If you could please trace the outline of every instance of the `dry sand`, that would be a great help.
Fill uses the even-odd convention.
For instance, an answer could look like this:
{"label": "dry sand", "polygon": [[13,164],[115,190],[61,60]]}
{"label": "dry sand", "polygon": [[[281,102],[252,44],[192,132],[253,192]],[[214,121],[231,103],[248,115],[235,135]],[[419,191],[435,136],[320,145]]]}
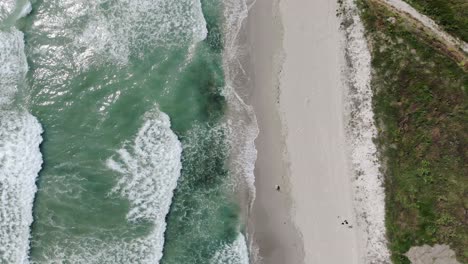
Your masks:
{"label": "dry sand", "polygon": [[[341,45],[342,37],[336,15],[337,3],[329,0],[282,0],[278,7],[273,0],[258,0],[249,14],[248,24],[253,76],[253,105],[257,116],[260,133],[256,142],[258,157],[255,170],[257,194],[252,213],[253,239],[265,264],[293,264],[297,263],[318,264],[346,264],[360,263],[358,240],[353,212],[351,174],[346,153],[344,119],[344,92],[341,72],[344,61],[344,52]],[[276,184],[281,186],[280,193],[273,188]],[[349,224],[342,225],[345,219]]]}

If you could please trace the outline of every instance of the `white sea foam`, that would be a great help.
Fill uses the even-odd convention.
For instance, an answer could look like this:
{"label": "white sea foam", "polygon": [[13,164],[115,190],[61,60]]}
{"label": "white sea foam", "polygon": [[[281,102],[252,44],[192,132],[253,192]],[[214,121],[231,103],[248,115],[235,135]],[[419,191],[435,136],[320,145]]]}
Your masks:
{"label": "white sea foam", "polygon": [[[50,46],[48,50],[57,49],[53,54],[46,54],[54,59],[71,68],[86,69],[92,64],[114,63],[120,65],[126,65],[130,56],[144,57],[148,51],[160,47],[165,47],[177,45],[188,45],[203,40],[207,34],[206,23],[202,11],[200,0],[124,0],[110,1],[65,0],[61,1],[50,1],[43,4],[42,9],[38,11],[33,29],[54,38],[60,38],[61,45],[57,47]],[[46,13],[42,10],[52,10],[56,13]],[[41,49],[35,49],[32,53],[41,53]]]}
{"label": "white sea foam", "polygon": [[245,0],[237,1],[239,0],[225,0],[224,3],[225,31],[226,29],[225,36],[226,40],[225,41],[225,53],[227,56],[226,60],[232,61],[236,61],[241,52],[238,38],[244,21],[248,16],[248,8],[247,4]]}
{"label": "white sea foam", "polygon": [[18,19],[24,17],[29,14],[32,10],[32,6],[30,2],[28,1],[24,1],[24,3],[19,9],[18,16],[15,18]]}
{"label": "white sea foam", "polygon": [[0,1],[0,25],[9,17],[14,10],[15,9],[16,1],[17,0],[4,0]]}
{"label": "white sea foam", "polygon": [[[37,188],[35,184],[36,178],[41,167],[42,161],[39,146],[42,140],[41,135],[42,129],[36,118],[23,110],[17,110],[13,104],[15,97],[28,69],[24,49],[23,33],[11,26],[3,24],[7,18],[11,19],[12,14],[16,16],[13,20],[25,15],[30,11],[30,3],[26,1],[7,1],[0,2],[0,22],[4,27],[0,32],[0,263],[28,263],[30,228],[32,221],[32,210],[34,197]],[[17,8],[16,4],[23,4]]]}
{"label": "white sea foam", "polygon": [[67,246],[56,245],[49,248],[42,254],[40,263],[60,263],[93,264],[134,263],[150,264],[160,263],[164,242],[164,234],[166,226],[165,218],[169,210],[174,190],[180,175],[182,147],[177,137],[170,128],[170,121],[167,115],[158,111],[153,111],[146,114],[144,122],[133,142],[126,142],[121,149],[117,150],[115,155],[106,160],[106,166],[120,177],[112,192],[128,199],[131,208],[127,214],[127,220],[132,223],[148,222],[153,225],[147,235],[135,238],[122,240],[118,238],[104,242],[98,239],[89,237],[66,239],[62,242]]}
{"label": "white sea foam", "polygon": [[222,247],[218,252],[216,252],[210,261],[210,264],[249,264],[249,256],[244,235],[240,233],[239,234],[235,241],[231,244],[227,244]]}
{"label": "white sea foam", "polygon": [[242,189],[242,185],[246,185],[249,192],[249,196],[248,199],[241,202],[246,202],[249,210],[256,196],[255,185],[255,179],[254,172],[257,153],[254,142],[257,137],[259,132],[255,115],[251,106],[243,105],[243,101],[240,99],[231,99],[232,100],[237,100],[229,102],[232,117],[228,119],[226,129],[229,147],[230,149],[230,169],[231,173],[234,177],[234,186]]}
{"label": "white sea foam", "polygon": [[201,41],[206,37],[207,31],[200,0],[181,0],[177,1],[163,0],[120,0],[111,5],[111,10],[102,10],[99,1],[92,3],[85,7],[92,17],[88,22],[85,30],[74,38],[74,43],[77,47],[85,50],[78,55],[78,62],[84,60],[81,64],[88,65],[84,62],[89,62],[89,58],[96,55],[111,58],[118,63],[126,63],[131,53],[138,56],[148,47],[188,44]]}
{"label": "white sea foam", "polygon": [[0,111],[0,228],[0,263],[26,263],[28,258],[29,244],[29,228],[32,222],[32,211],[33,201],[36,190],[35,181],[42,164],[41,154],[39,149],[39,145],[42,140],[41,137],[42,129],[36,118],[25,112]]}
{"label": "white sea foam", "polygon": [[[242,59],[246,58],[245,48],[240,43],[240,35],[243,24],[248,15],[248,6],[246,0],[224,0],[224,36],[225,40],[223,58],[223,64],[226,86],[224,87],[223,94],[227,100],[229,109],[227,115],[228,131],[230,142],[230,170],[234,176],[234,180],[247,187],[248,195],[247,199],[241,196],[240,202],[245,204],[241,204],[242,212],[241,219],[247,221],[252,206],[256,196],[254,168],[257,157],[257,151],[255,145],[255,140],[259,134],[259,130],[255,113],[252,107],[246,103],[243,98],[243,93],[250,94],[245,90],[249,78],[242,66]],[[247,247],[247,242],[244,236],[240,234],[234,244],[223,251],[217,253],[212,263],[249,263],[249,251]],[[250,246],[250,251],[255,252],[254,245],[251,241]],[[242,192],[243,187],[236,189]],[[231,253],[234,251],[238,253]]]}
{"label": "white sea foam", "polygon": [[24,48],[23,33],[14,28],[12,28],[5,31],[0,31],[0,109],[9,105],[12,101],[18,89],[18,85],[22,82],[28,69],[26,59],[24,52]]}
{"label": "white sea foam", "polygon": [[17,20],[27,15],[32,9],[31,4],[28,0],[3,0],[0,4],[0,28],[5,30],[13,27]]}
{"label": "white sea foam", "polygon": [[145,236],[126,240],[116,239],[104,243],[98,239],[86,237],[65,240],[66,247],[56,245],[45,252],[40,263],[62,263],[67,262],[79,264],[148,263],[157,263],[161,260],[164,241],[164,234],[166,226],[165,219],[170,207],[174,190],[180,175],[181,165],[181,144],[170,128],[170,121],[167,115],[156,110],[146,114],[144,122],[133,142],[126,142],[120,150],[112,157],[107,160],[106,164],[109,169],[116,172],[120,178],[112,191],[129,200],[130,210],[127,215],[128,222],[149,222],[153,224],[149,233]]}
{"label": "white sea foam", "polygon": [[223,66],[225,73],[226,86],[224,87],[223,94],[226,98],[229,106],[228,120],[229,134],[231,149],[231,169],[236,178],[242,179],[247,186],[250,192],[249,207],[252,205],[255,198],[255,180],[254,171],[257,154],[254,141],[257,137],[259,132],[256,117],[252,107],[244,102],[239,91],[245,88],[247,78],[246,73],[242,67],[241,60],[245,54],[243,52],[243,48],[239,43],[239,35],[242,25],[248,14],[248,7],[245,1],[229,0],[224,1],[224,10],[225,44],[223,58]]}
{"label": "white sea foam", "polygon": [[364,34],[364,28],[353,0],[345,0],[344,5],[346,18],[353,22],[345,29],[346,41],[346,52],[350,66],[347,70],[349,88],[347,109],[350,114],[347,130],[351,154],[351,160],[355,177],[353,181],[354,193],[354,201],[359,232],[365,242],[362,246],[364,257],[360,262],[377,264],[390,263],[389,252],[387,246],[385,223],[385,195],[383,185],[384,179],[381,172],[377,149],[373,141],[377,134],[372,106],[372,90],[370,85],[371,75],[371,57]]}
{"label": "white sea foam", "polygon": [[[122,175],[113,191],[120,194],[129,200],[131,208],[127,215],[128,220],[132,222],[143,220],[149,221],[155,225],[147,237],[136,240],[122,246],[135,256],[139,256],[139,263],[156,263],[161,259],[164,242],[164,233],[166,226],[165,218],[169,210],[174,190],[180,175],[181,165],[181,155],[182,147],[177,137],[170,128],[170,121],[168,116],[161,112],[156,111],[146,114],[146,120],[131,146],[126,145],[122,149],[118,150],[116,155],[107,161],[107,166]],[[125,263],[133,256],[121,256],[129,259],[121,259],[117,263]]]}

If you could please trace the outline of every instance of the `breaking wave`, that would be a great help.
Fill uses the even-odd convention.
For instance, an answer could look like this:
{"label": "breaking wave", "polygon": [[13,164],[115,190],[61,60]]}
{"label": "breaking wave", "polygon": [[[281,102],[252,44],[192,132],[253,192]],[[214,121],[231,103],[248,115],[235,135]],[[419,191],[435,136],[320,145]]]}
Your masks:
{"label": "breaking wave", "polygon": [[[67,0],[63,1],[54,1],[42,3],[43,8],[38,10],[36,27],[53,38],[60,38],[62,44],[57,48],[57,55],[67,60],[70,67],[77,67],[84,70],[97,61],[101,63],[110,62],[125,65],[128,61],[130,56],[144,57],[149,48],[188,44],[203,40],[207,34],[206,25],[199,0],[129,0],[107,1],[103,0],[93,1],[82,1]],[[49,10],[56,10],[52,17]],[[64,54],[64,51],[74,51],[70,54]]]}
{"label": "breaking wave", "polygon": [[146,115],[146,120],[136,137],[132,146],[126,146],[117,151],[117,155],[107,160],[107,166],[114,171],[119,172],[122,176],[113,190],[129,200],[131,208],[127,215],[129,222],[148,221],[154,225],[150,234],[146,237],[134,241],[131,247],[139,251],[137,255],[141,257],[138,263],[155,263],[161,259],[164,242],[164,233],[166,226],[165,218],[170,208],[174,189],[176,188],[181,168],[181,157],[182,147],[177,137],[170,128],[170,121],[168,116],[161,112],[154,112]]}
{"label": "breaking wave", "polygon": [[30,11],[30,3],[26,1],[19,1],[7,0],[0,3],[0,206],[0,263],[27,263],[29,250],[30,226],[33,220],[32,215],[33,200],[37,189],[35,182],[41,168],[42,158],[39,147],[42,140],[41,136],[42,130],[41,126],[35,117],[14,104],[20,88],[23,84],[25,75],[28,69],[24,49],[23,33],[12,26],[8,20],[14,21]]}
{"label": "breaking wave", "polygon": [[243,236],[240,232],[238,236],[231,244],[227,244],[223,246],[220,250],[216,252],[210,262],[210,264],[249,264],[249,255],[244,235]]}
{"label": "breaking wave", "polygon": [[[144,122],[132,142],[124,142],[122,148],[106,161],[107,168],[119,175],[117,183],[109,195],[110,197],[116,194],[128,200],[130,207],[126,217],[130,224],[149,226],[145,234],[123,239],[119,234],[115,234],[110,240],[104,241],[98,238],[84,237],[77,237],[66,239],[62,242],[66,247],[57,244],[47,249],[46,253],[42,255],[43,260],[34,263],[52,263],[101,264],[126,263],[154,264],[160,261],[164,244],[164,234],[166,227],[165,219],[171,205],[173,193],[180,175],[182,146],[177,137],[171,130],[169,117],[164,113],[157,111],[152,111],[144,115]],[[122,230],[123,235],[126,230]]]}
{"label": "breaking wave", "polygon": [[34,196],[37,189],[35,183],[37,175],[41,168],[42,158],[39,148],[42,139],[41,137],[42,129],[36,118],[26,112],[0,111],[0,225],[0,263],[26,263],[28,258],[30,230],[30,226],[32,222],[32,211]]}

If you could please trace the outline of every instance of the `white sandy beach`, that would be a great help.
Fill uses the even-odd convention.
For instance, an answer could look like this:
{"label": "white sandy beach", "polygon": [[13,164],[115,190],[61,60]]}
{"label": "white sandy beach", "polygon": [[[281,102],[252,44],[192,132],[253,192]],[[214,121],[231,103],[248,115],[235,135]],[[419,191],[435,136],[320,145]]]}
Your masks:
{"label": "white sandy beach", "polygon": [[[303,263],[303,249],[300,236],[291,220],[291,198],[289,194],[287,164],[284,160],[283,156],[285,149],[281,121],[277,107],[278,93],[278,74],[281,64],[281,27],[279,19],[279,10],[275,9],[275,1],[267,0],[259,0],[249,12],[247,27],[249,34],[249,43],[252,48],[250,56],[252,64],[249,68],[253,71],[252,86],[252,104],[256,113],[259,127],[259,135],[255,142],[258,151],[255,172],[256,199],[252,209],[251,217],[254,245],[258,247],[262,263],[282,264],[286,263],[295,264]],[[276,184],[281,186],[281,193],[275,190]],[[250,258],[255,260],[255,251]]]}
{"label": "white sandy beach", "polygon": [[[335,1],[321,0],[310,1],[304,0],[281,1],[278,8],[272,0],[258,0],[249,14],[249,24],[253,77],[253,104],[261,131],[257,140],[258,158],[255,169],[257,196],[253,210],[254,241],[258,247],[263,263],[270,264],[300,263],[315,264],[346,264],[360,263],[360,251],[353,206],[351,172],[347,156],[344,120],[344,102],[345,90],[342,85],[342,68],[344,61],[344,51],[341,45],[342,38],[336,13],[337,5]],[[275,183],[281,186],[280,193],[274,190]],[[341,225],[345,219],[349,223]]]}
{"label": "white sandy beach", "polygon": [[[337,5],[335,1],[322,0],[318,1],[283,1],[281,7],[283,25],[285,29],[283,45],[286,54],[281,81],[281,91],[280,106],[287,132],[287,147],[290,164],[291,191],[294,202],[294,220],[302,234],[305,251],[305,263],[358,263],[358,245],[356,229],[351,227],[356,223],[353,214],[352,190],[350,170],[346,153],[344,119],[344,92],[341,73],[344,60],[344,52],[341,46],[341,33],[339,29],[339,20],[336,16]],[[341,224],[344,220],[348,221],[348,225]]]}

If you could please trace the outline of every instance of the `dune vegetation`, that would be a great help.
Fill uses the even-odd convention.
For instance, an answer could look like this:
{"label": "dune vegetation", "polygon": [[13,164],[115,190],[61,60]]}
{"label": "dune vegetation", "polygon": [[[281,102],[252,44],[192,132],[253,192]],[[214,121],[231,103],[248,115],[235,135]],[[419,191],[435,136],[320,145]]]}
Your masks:
{"label": "dune vegetation", "polygon": [[[385,168],[386,210],[387,235],[393,263],[397,264],[410,263],[404,255],[412,246],[442,244],[447,244],[455,251],[459,262],[468,264],[468,165],[468,108],[467,99],[468,75],[463,66],[453,61],[430,39],[416,30],[397,14],[372,0],[358,0],[359,6],[371,48],[373,72],[372,81],[374,108],[379,133],[377,141],[381,150],[381,158]],[[450,32],[457,33],[466,40],[468,15],[450,17],[445,9],[441,8],[436,16],[437,20]],[[422,7],[432,9],[431,5],[446,6],[452,1],[455,12],[463,13],[468,9],[458,10],[456,3],[463,5],[464,0],[439,1],[407,0],[412,4],[418,2]]]}
{"label": "dune vegetation", "polygon": [[457,37],[466,42],[468,42],[468,1],[464,0],[404,0],[422,13],[432,18],[449,33]]}

